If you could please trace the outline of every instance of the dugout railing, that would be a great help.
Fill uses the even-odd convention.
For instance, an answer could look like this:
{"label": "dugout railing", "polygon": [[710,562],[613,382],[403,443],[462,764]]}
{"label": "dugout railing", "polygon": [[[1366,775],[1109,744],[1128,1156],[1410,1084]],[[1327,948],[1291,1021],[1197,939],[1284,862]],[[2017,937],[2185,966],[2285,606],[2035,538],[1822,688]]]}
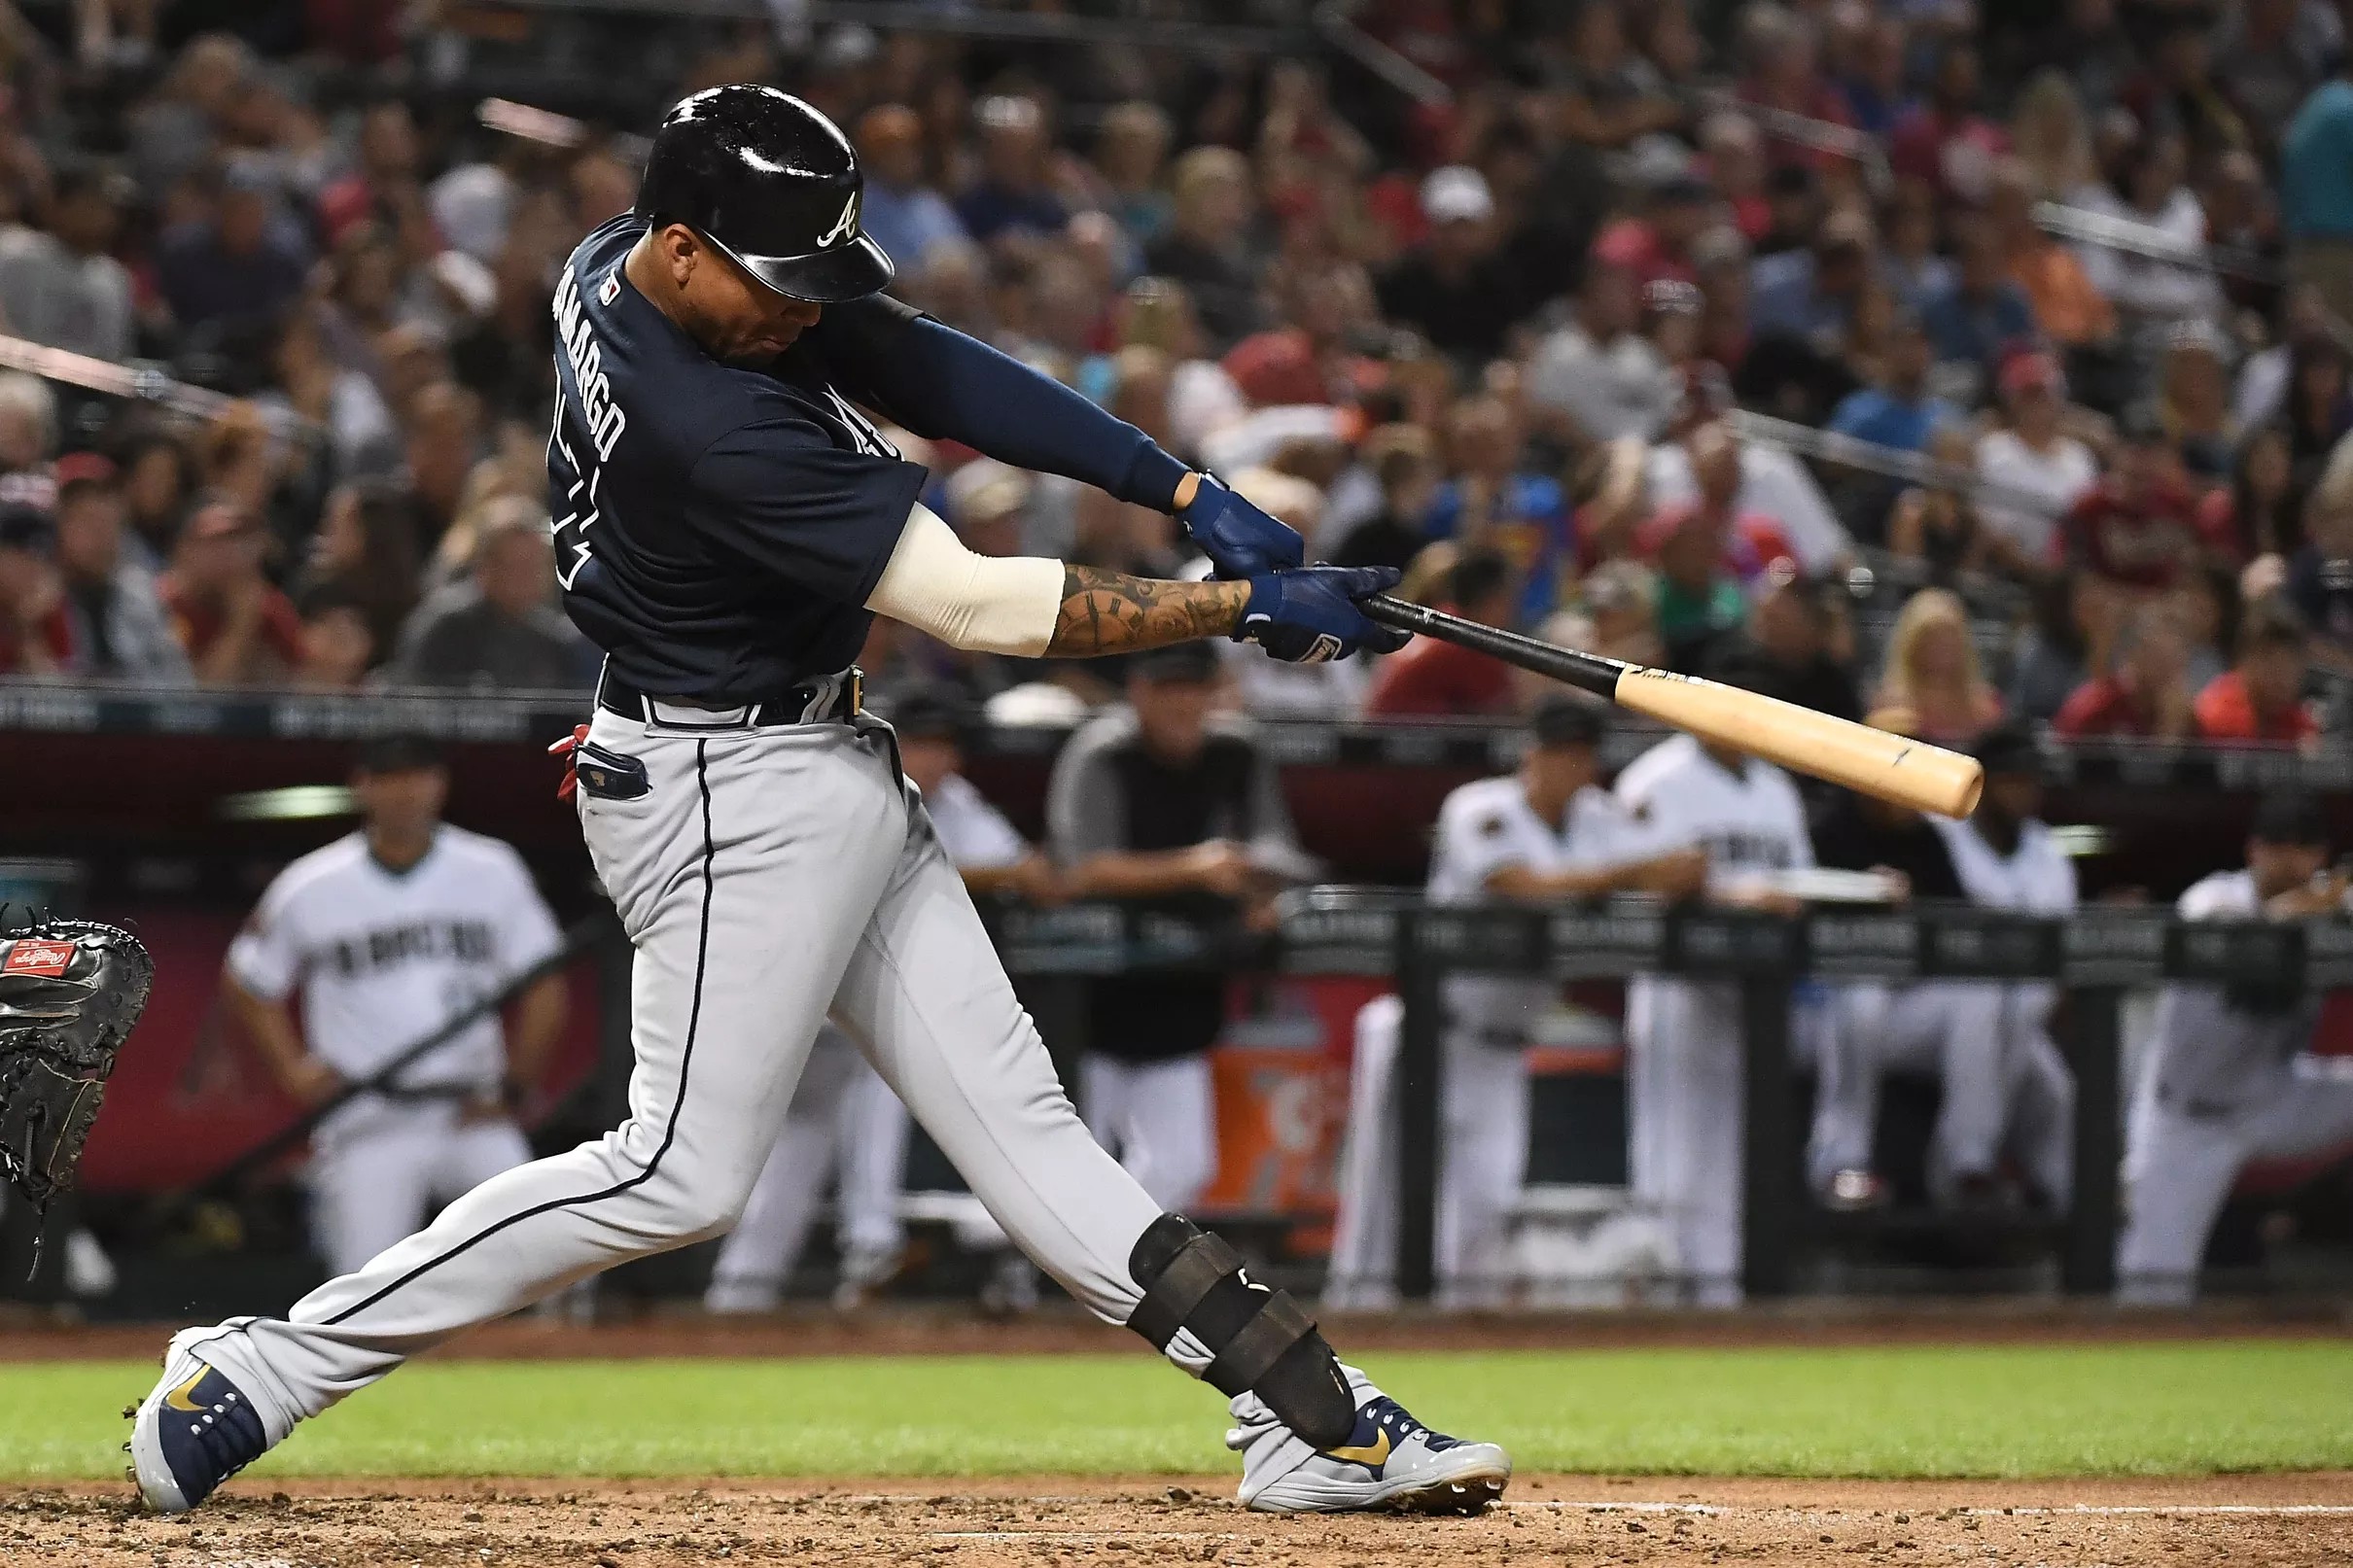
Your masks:
{"label": "dugout railing", "polygon": [[2160,906],[2091,906],[2061,920],[1927,900],[1901,908],[1820,907],[1797,917],[1668,905],[1635,898],[1577,907],[1434,906],[1388,890],[1321,886],[1285,895],[1276,930],[1262,933],[1149,911],[1096,904],[1041,909],[995,905],[988,919],[1008,968],[1029,990],[1141,972],[1268,970],[1289,974],[1390,977],[1404,1005],[1396,1107],[1397,1292],[1410,1301],[1430,1297],[1441,1128],[1441,981],[1452,972],[1540,976],[1563,982],[1663,973],[1734,982],[1740,989],[1744,1102],[1737,1148],[1744,1176],[1743,1290],[1754,1299],[1790,1293],[1808,1202],[1799,1173],[1807,1109],[1798,1102],[1790,1041],[1792,988],[1802,980],[2046,980],[2062,988],[2057,1037],[2075,1082],[2073,1202],[2057,1222],[2061,1288],[2095,1296],[2114,1289],[2123,1139],[2120,1002],[2125,991],[2178,981],[2225,986],[2275,998],[2353,985],[2353,922],[2181,922]]}

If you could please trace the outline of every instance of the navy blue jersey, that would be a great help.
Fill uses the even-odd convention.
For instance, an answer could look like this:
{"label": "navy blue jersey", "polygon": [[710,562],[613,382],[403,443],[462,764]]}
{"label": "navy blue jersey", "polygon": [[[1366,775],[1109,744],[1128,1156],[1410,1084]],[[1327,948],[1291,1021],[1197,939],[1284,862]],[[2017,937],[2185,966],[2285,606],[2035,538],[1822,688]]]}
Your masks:
{"label": "navy blue jersey", "polygon": [[559,391],[547,455],[557,568],[567,614],[608,655],[615,674],[645,692],[729,705],[756,700],[854,662],[872,618],[862,607],[889,559],[927,474],[903,460],[850,401],[861,392],[824,359],[826,337],[847,344],[858,314],[906,309],[883,298],[827,308],[853,317],[828,334],[824,322],[763,368],[716,362],[622,276],[622,263],[647,223],[626,215],[598,227],[569,257],[553,296]]}

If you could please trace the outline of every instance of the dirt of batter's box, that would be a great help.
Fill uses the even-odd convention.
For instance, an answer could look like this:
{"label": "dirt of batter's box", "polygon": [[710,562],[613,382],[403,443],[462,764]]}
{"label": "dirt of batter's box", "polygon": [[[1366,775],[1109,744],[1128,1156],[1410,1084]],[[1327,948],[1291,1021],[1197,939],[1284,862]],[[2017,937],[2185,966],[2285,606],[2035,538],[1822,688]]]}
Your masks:
{"label": "dirt of batter's box", "polygon": [[1872,1482],[1679,1478],[1522,1477],[1505,1504],[1472,1519],[1361,1516],[1282,1518],[1243,1513],[1230,1503],[1231,1479],[1040,1479],[947,1484],[610,1481],[527,1480],[247,1481],[180,1520],[141,1514],[118,1488],[21,1489],[0,1501],[0,1564],[46,1563],[107,1568],[342,1568],[347,1565],[567,1564],[584,1568],[663,1568],[719,1563],[923,1564],[932,1568],[988,1568],[1085,1561],[1097,1568],[1218,1564],[1223,1568],[1371,1568],[1406,1560],[1432,1568],[1529,1563],[1568,1565],[1878,1563],[2284,1568],[2353,1561],[2353,1474],[2028,1482]]}

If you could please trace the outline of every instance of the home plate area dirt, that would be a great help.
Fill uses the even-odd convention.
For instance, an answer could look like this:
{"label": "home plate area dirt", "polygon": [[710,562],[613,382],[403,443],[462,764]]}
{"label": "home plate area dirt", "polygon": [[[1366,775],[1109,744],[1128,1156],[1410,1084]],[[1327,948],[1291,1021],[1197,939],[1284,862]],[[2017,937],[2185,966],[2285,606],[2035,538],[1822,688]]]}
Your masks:
{"label": "home plate area dirt", "polygon": [[994,1565],[1215,1563],[1233,1568],[1385,1568],[1388,1565],[1800,1563],[2304,1566],[2353,1562],[2353,1473],[2320,1475],[2033,1482],[1842,1482],[1678,1478],[1524,1477],[1506,1504],[1477,1518],[1275,1518],[1235,1510],[1225,1481],[981,1480],[951,1490],[932,1484],[519,1481],[290,1481],[274,1491],[247,1482],[184,1520],[143,1515],[114,1488],[22,1489],[0,1504],[0,1562],[119,1568],[338,1568],[342,1565],[562,1564],[624,1568],[718,1563]]}

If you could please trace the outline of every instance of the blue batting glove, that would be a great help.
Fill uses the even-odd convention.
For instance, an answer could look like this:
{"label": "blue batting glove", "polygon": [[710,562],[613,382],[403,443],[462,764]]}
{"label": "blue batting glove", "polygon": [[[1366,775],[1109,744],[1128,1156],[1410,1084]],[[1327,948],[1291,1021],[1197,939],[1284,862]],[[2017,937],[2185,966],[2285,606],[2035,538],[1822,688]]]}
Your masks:
{"label": "blue batting glove", "polygon": [[1192,503],[1176,513],[1187,534],[1210,559],[1218,579],[1241,580],[1270,572],[1300,568],[1304,558],[1304,544],[1299,533],[1247,500],[1211,474],[1203,472]]}
{"label": "blue batting glove", "polygon": [[1350,568],[1318,566],[1256,575],[1249,578],[1251,593],[1233,638],[1255,643],[1278,661],[1301,664],[1320,663],[1348,657],[1362,647],[1388,653],[1402,647],[1411,637],[1368,620],[1355,602],[1395,586],[1402,574],[1388,567]]}

